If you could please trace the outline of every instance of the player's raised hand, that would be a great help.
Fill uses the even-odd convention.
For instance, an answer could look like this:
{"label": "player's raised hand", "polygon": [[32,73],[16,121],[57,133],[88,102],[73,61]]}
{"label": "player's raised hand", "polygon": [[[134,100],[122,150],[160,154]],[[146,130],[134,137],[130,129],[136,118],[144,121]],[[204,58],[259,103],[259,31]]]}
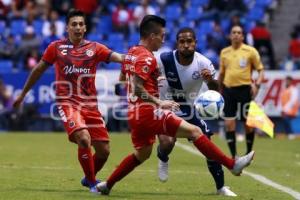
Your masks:
{"label": "player's raised hand", "polygon": [[161,100],[159,104],[159,107],[163,109],[166,109],[174,111],[179,111],[179,104],[177,102],[169,100]]}
{"label": "player's raised hand", "polygon": [[202,69],[200,72],[200,73],[202,77],[205,81],[209,81],[212,80],[212,75],[210,70],[208,69]]}
{"label": "player's raised hand", "polygon": [[24,96],[23,95],[19,95],[15,101],[13,103],[13,107],[15,108],[19,108],[24,99]]}

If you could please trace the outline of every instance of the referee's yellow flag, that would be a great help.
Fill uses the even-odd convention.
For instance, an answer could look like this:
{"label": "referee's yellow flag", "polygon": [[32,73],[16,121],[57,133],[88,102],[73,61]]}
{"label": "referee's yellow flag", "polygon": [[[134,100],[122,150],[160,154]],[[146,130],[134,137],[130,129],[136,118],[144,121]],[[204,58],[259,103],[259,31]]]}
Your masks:
{"label": "referee's yellow flag", "polygon": [[274,138],[274,125],[273,123],[259,106],[253,101],[252,102],[251,100],[249,109],[246,123],[248,126],[260,129],[263,131],[272,138]]}

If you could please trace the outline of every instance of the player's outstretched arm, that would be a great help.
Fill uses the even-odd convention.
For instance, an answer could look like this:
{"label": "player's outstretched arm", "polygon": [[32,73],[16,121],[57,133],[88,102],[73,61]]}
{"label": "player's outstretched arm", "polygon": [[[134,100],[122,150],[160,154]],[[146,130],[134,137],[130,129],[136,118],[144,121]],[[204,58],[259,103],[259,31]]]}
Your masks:
{"label": "player's outstretched arm", "polygon": [[34,67],[30,74],[26,81],[26,82],[21,93],[14,102],[13,105],[15,108],[19,107],[27,93],[41,76],[44,72],[49,66],[49,64],[48,64],[42,60],[40,60],[40,61],[35,68]]}
{"label": "player's outstretched arm", "polygon": [[161,108],[164,109],[175,110],[173,111],[179,110],[179,104],[174,101],[166,100],[161,100],[158,98],[148,93],[145,89],[143,85],[144,81],[143,79],[136,75],[134,75],[133,78],[133,84],[134,88],[133,89],[134,95],[139,97],[139,98],[143,99],[144,102],[154,103],[155,104]]}
{"label": "player's outstretched arm", "polygon": [[109,61],[114,62],[122,63],[124,61],[125,55],[126,54],[121,54],[116,52],[112,52],[111,56],[110,57]]}

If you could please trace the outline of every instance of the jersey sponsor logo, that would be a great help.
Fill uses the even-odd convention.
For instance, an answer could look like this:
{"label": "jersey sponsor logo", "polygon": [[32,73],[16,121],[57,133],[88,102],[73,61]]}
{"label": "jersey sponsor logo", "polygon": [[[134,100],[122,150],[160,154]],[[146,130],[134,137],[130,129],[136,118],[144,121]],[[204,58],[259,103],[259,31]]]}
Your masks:
{"label": "jersey sponsor logo", "polygon": [[58,112],[60,116],[62,121],[65,122],[67,122],[67,118],[63,109],[62,110],[62,106],[58,106]]}
{"label": "jersey sponsor logo", "polygon": [[57,48],[62,49],[69,48],[73,48],[75,46],[71,45],[61,45]]}
{"label": "jersey sponsor logo", "polygon": [[69,127],[72,128],[75,126],[75,122],[74,121],[70,121],[69,123]]}
{"label": "jersey sponsor logo", "polygon": [[63,49],[61,52],[62,55],[67,55],[67,49]]}
{"label": "jersey sponsor logo", "polygon": [[65,66],[63,69],[63,70],[66,75],[69,74],[77,73],[82,74],[89,74],[90,72],[90,68],[82,67],[75,67],[75,65],[71,65],[73,66]]}
{"label": "jersey sponsor logo", "polygon": [[136,56],[130,55],[126,55],[125,57],[125,61],[128,61],[134,63],[136,60]]}
{"label": "jersey sponsor logo", "polygon": [[144,73],[148,73],[149,71],[149,66],[146,65],[142,67],[142,72]]}
{"label": "jersey sponsor logo", "polygon": [[192,79],[195,80],[199,79],[201,76],[199,71],[194,71],[192,75]]}
{"label": "jersey sponsor logo", "polygon": [[93,51],[89,49],[86,51],[86,55],[89,57],[92,57],[94,55],[94,51]]}

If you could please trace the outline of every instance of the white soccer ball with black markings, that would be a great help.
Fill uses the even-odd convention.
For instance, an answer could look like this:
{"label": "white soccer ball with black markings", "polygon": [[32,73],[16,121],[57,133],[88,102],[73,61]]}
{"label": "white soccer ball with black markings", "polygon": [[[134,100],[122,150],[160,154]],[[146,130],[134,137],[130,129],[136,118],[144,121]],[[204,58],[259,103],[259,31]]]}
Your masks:
{"label": "white soccer ball with black markings", "polygon": [[217,118],[222,114],[224,106],[224,100],[222,96],[219,92],[212,90],[207,90],[207,91],[201,94],[196,98],[194,103],[195,109],[199,112],[200,116],[204,118],[208,118],[212,119]]}

